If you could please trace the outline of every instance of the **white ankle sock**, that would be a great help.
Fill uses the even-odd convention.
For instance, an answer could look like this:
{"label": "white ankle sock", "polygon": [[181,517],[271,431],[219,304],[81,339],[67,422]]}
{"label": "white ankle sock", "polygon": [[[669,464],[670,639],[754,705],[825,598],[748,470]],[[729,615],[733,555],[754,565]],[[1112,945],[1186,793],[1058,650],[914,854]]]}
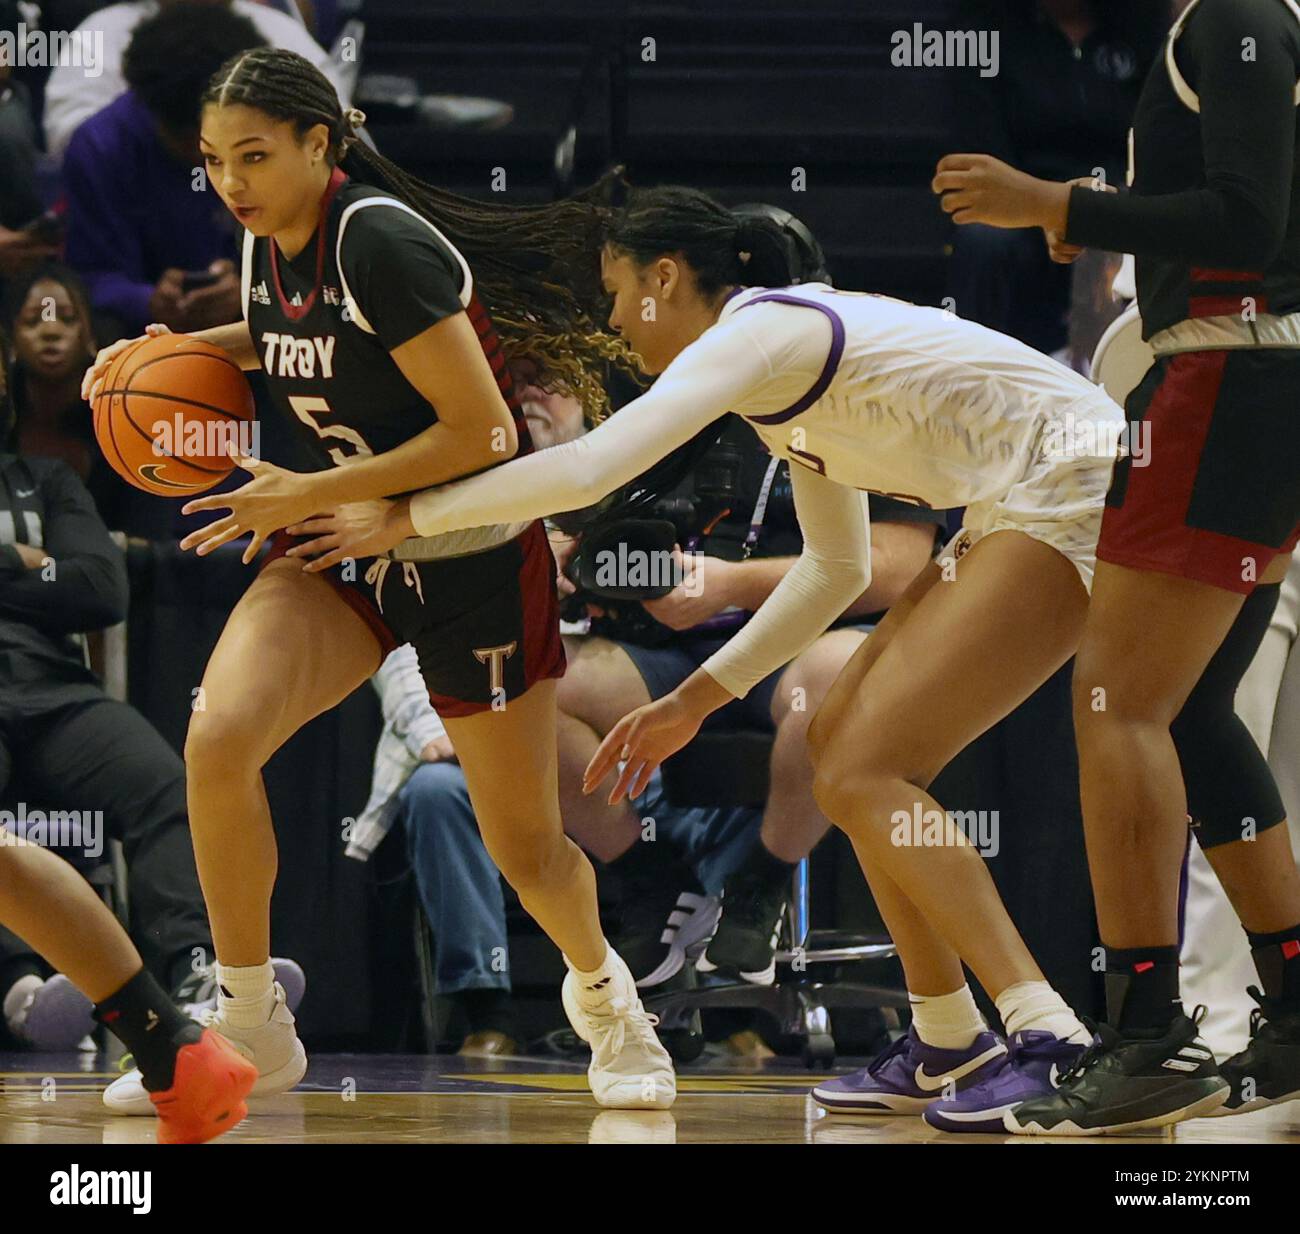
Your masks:
{"label": "white ankle sock", "polygon": [[617,953],[606,943],[605,957],[598,967],[590,971],[585,971],[578,968],[565,956],[565,962],[577,980],[577,988],[579,999],[585,1003],[601,1004],[610,997],[608,988],[615,973],[618,960]]}
{"label": "white ankle sock", "polygon": [[234,1028],[257,1028],[267,1023],[275,1006],[274,981],[274,969],[269,959],[261,965],[247,966],[228,966],[216,962],[216,978],[221,995],[219,1001],[227,1022]]}
{"label": "white ankle sock", "polygon": [[1059,994],[1045,981],[1026,981],[1009,986],[994,1000],[1002,1018],[1007,1036],[1028,1029],[1044,1030],[1081,1045],[1087,1045],[1093,1039]]}
{"label": "white ankle sock", "polygon": [[979,1011],[968,986],[964,985],[948,995],[924,996],[908,993],[913,1019],[913,1026],[918,1036],[925,1044],[942,1049],[963,1049],[971,1045],[980,1033],[987,1030],[987,1026]]}

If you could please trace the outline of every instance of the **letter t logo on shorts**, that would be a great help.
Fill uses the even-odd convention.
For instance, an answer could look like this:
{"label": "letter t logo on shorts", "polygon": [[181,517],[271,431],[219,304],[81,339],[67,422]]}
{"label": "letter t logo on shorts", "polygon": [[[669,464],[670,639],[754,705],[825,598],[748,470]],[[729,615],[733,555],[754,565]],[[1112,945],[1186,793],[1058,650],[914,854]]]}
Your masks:
{"label": "letter t logo on shorts", "polygon": [[495,695],[504,690],[504,661],[514,653],[517,648],[517,640],[510,643],[492,647],[472,649],[474,655],[481,663],[490,664],[490,690]]}

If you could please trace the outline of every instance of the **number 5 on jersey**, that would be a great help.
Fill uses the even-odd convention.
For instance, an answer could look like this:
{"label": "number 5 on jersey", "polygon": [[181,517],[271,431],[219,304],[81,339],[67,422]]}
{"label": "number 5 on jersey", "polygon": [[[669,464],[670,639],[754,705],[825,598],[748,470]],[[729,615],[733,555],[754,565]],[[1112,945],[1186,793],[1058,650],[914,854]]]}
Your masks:
{"label": "number 5 on jersey", "polygon": [[288,401],[297,417],[323,439],[340,439],[353,448],[349,451],[336,447],[327,447],[329,455],[337,466],[357,458],[371,456],[373,452],[358,432],[344,425],[322,425],[314,418],[319,414],[331,414],[331,409],[324,398],[315,396],[290,395]]}

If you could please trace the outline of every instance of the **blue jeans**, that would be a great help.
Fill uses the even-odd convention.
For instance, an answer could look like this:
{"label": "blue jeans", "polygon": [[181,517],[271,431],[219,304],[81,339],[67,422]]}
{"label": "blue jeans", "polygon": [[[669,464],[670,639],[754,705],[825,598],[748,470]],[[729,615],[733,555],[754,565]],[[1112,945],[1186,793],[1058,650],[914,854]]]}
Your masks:
{"label": "blue jeans", "polygon": [[480,837],[463,772],[455,762],[421,763],[400,793],[408,850],[424,912],[432,929],[436,945],[435,988],[440,995],[473,989],[510,989],[505,908],[500,876]]}
{"label": "blue jeans", "polygon": [[[461,768],[455,763],[421,763],[401,792],[402,816],[419,895],[436,942],[435,987],[439,995],[471,989],[510,989],[505,911],[500,876],[481,840]],[[640,818],[654,817],[657,834],[673,845],[693,868],[708,894],[716,895],[756,842],[762,817],[761,809],[672,808],[664,801],[658,771],[643,794],[631,804]]]}

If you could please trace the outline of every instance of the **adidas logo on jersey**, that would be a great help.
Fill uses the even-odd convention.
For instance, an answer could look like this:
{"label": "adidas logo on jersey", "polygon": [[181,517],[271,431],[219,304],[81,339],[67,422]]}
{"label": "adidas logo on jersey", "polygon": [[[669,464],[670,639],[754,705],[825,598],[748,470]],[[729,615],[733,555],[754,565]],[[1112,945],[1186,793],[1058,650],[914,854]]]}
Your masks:
{"label": "adidas logo on jersey", "polygon": [[271,301],[265,280],[250,289],[250,299],[254,302],[263,305],[269,306]]}

